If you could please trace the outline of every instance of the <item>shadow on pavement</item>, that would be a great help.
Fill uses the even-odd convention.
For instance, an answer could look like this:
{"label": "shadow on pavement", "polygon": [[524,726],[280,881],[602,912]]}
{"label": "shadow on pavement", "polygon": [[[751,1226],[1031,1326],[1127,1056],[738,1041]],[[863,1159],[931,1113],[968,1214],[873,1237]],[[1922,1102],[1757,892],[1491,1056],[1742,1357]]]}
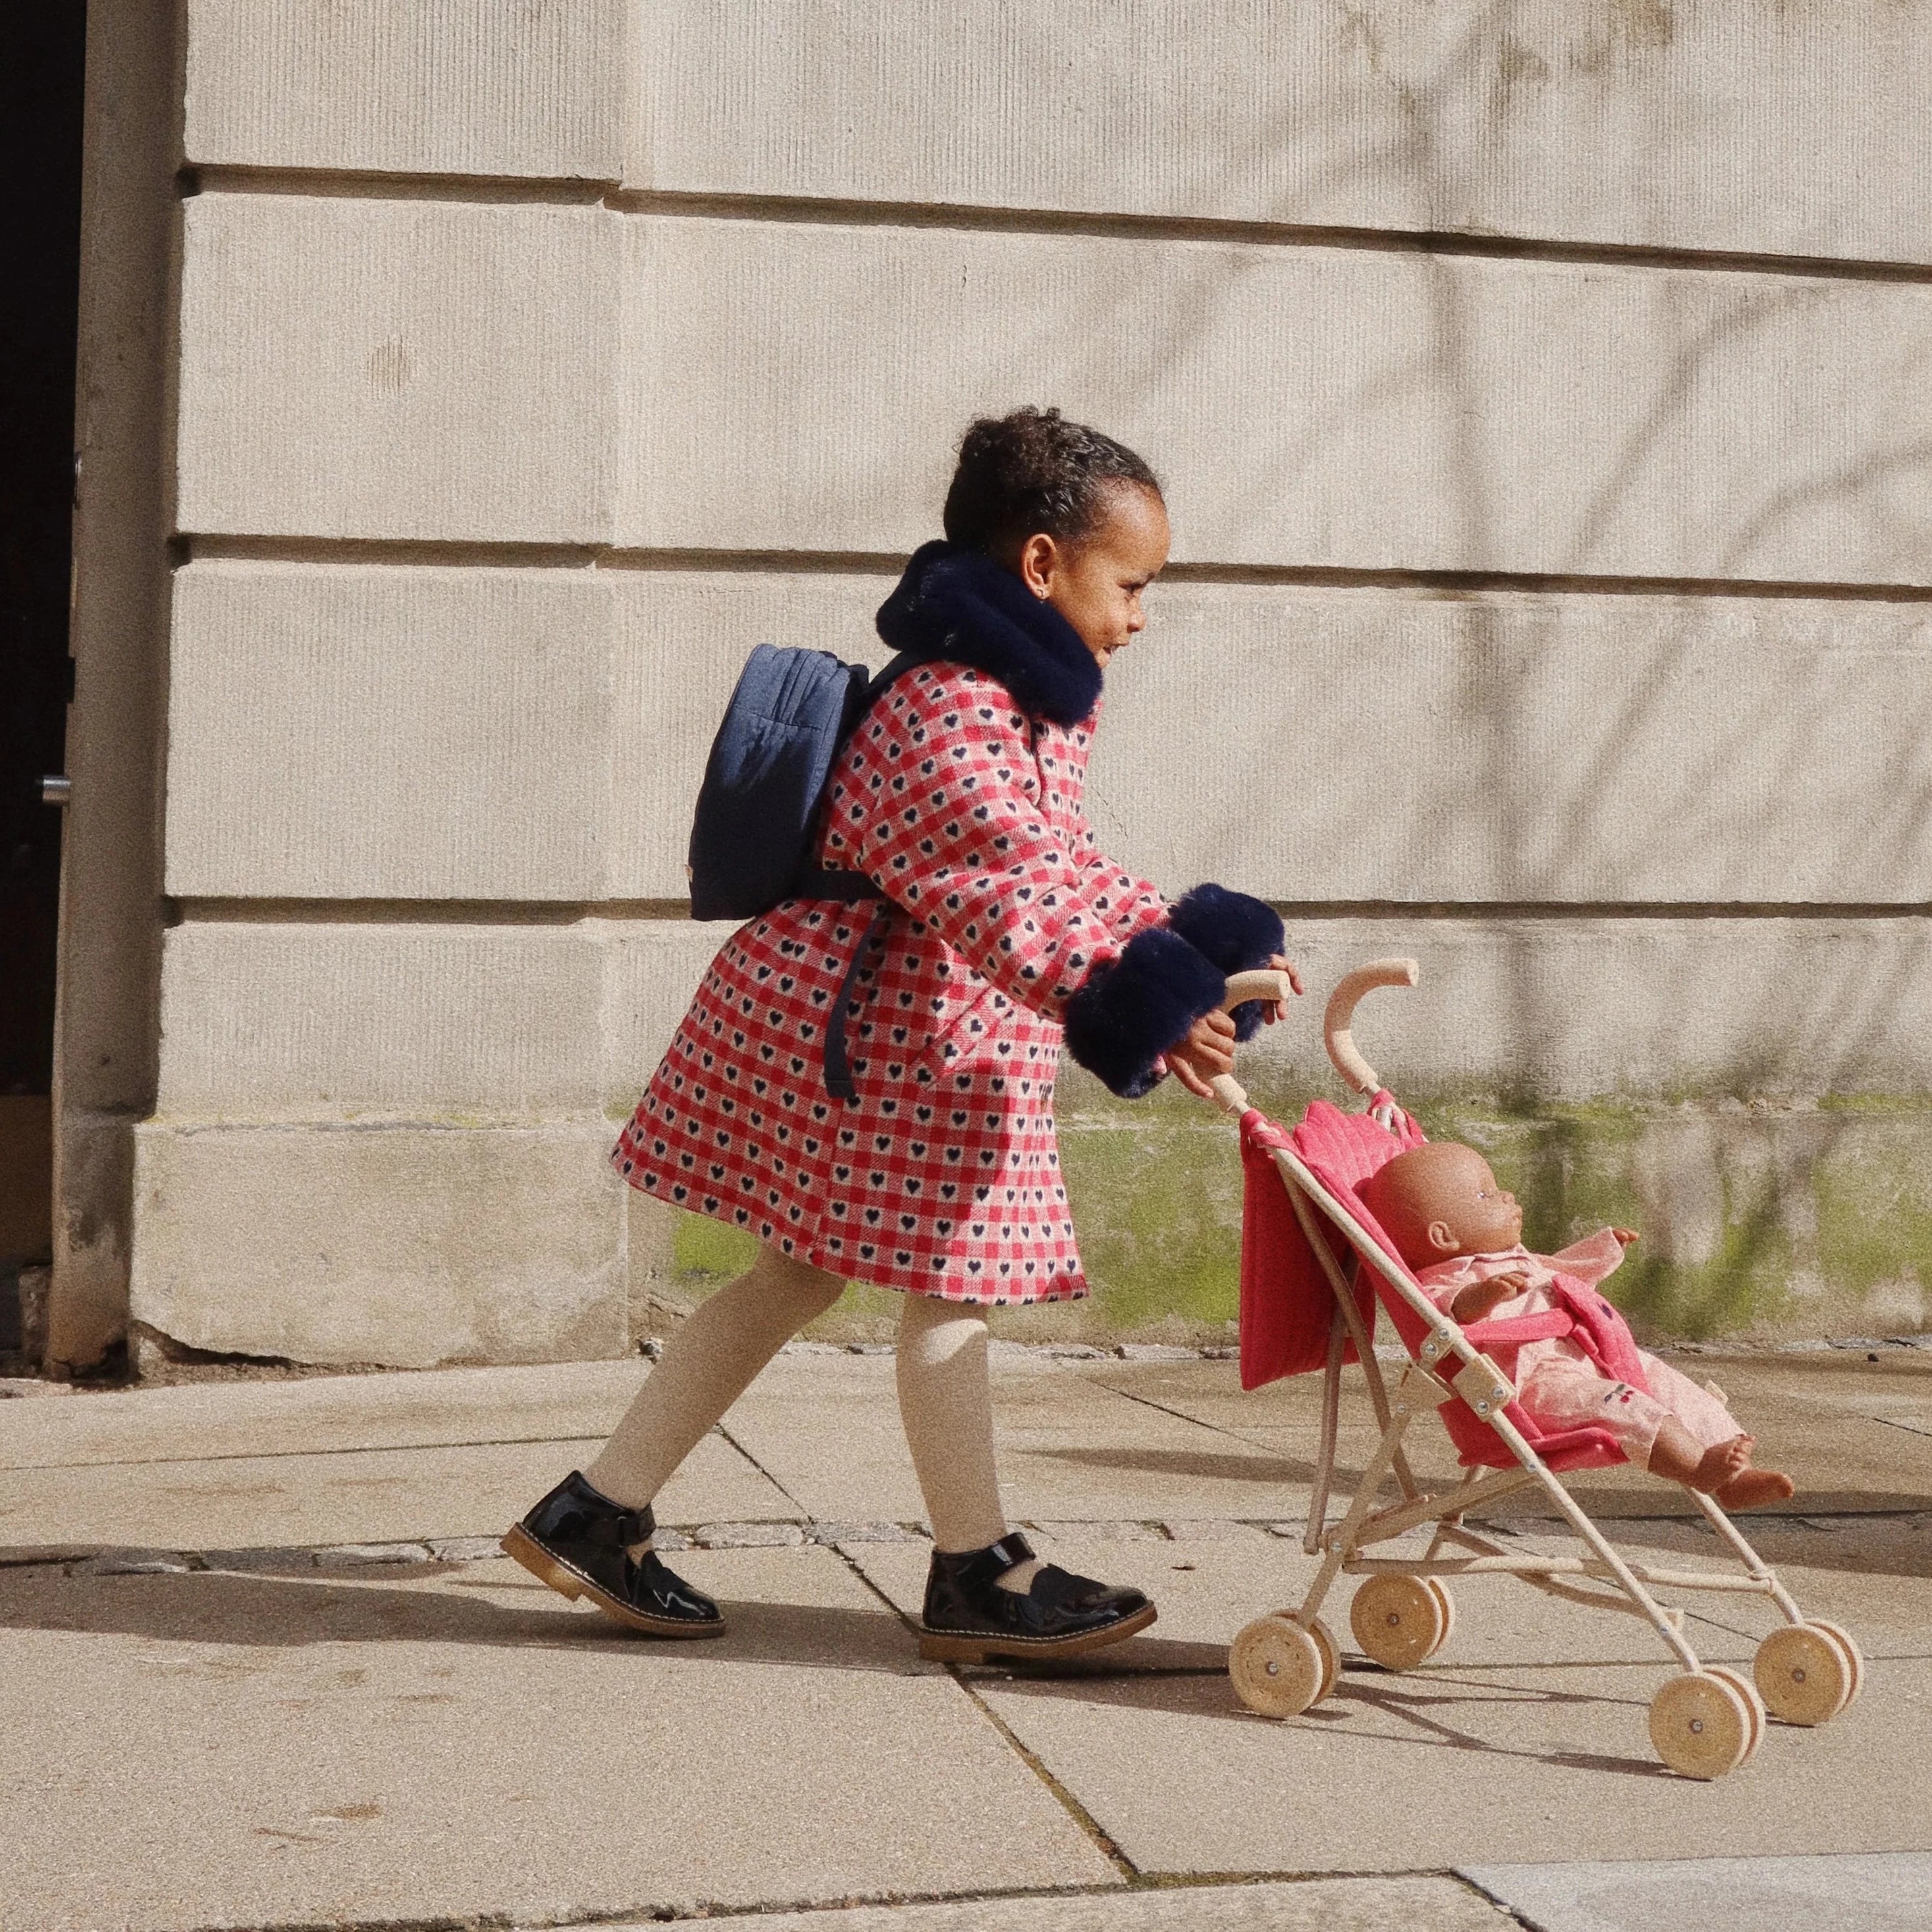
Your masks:
{"label": "shadow on pavement", "polygon": [[[412,1565],[412,1579],[447,1578],[442,1588],[318,1578],[315,1574],[242,1574],[222,1571],[67,1579],[46,1570],[0,1573],[0,1628],[133,1636],[154,1641],[288,1648],[329,1643],[401,1642],[543,1648],[641,1657],[670,1664],[702,1661],[937,1674],[941,1667],[920,1660],[909,1626],[894,1612],[806,1604],[723,1601],[728,1631],[721,1638],[669,1642],[628,1634],[592,1612],[572,1608],[539,1583],[518,1578],[465,1576],[462,1565]],[[1071,1660],[1060,1681],[1070,1686],[1128,1675],[1222,1670],[1226,1653],[1220,1646],[1140,1638],[1106,1660]],[[527,1605],[500,1601],[506,1594],[527,1598]]]}
{"label": "shadow on pavement", "polygon": [[[1372,1736],[1470,1754],[1648,1780],[1672,1776],[1660,1763],[1643,1759],[1557,1748],[1482,1736],[1456,1717],[1513,1712],[1516,1722],[1529,1711],[1647,1707],[1649,1691],[1669,1668],[1666,1663],[1646,1676],[1641,1696],[1619,1694],[1610,1672],[1631,1667],[1606,1666],[1602,1690],[1580,1691],[1437,1671],[1400,1679],[1352,1665],[1324,1702],[1286,1724],[1371,1736],[1361,1728],[1365,1721],[1373,1725]],[[1204,1673],[1120,1676],[1087,1687],[1089,1702],[1183,1718],[1226,1719],[1254,1726],[1279,1723],[1246,1710],[1222,1671]],[[969,1680],[978,1687],[1028,1697],[1066,1697],[1072,1690],[1066,1681],[1018,1675],[996,1678],[976,1676]]]}

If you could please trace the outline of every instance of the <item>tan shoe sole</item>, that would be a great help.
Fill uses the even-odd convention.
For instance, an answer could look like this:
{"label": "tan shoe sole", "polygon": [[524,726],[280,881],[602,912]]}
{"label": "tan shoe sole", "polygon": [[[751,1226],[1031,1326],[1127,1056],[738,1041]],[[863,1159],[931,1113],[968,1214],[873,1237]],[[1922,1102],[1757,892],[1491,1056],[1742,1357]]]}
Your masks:
{"label": "tan shoe sole", "polygon": [[918,1645],[920,1656],[928,1660],[979,1664],[994,1658],[1046,1660],[1062,1658],[1108,1647],[1140,1632],[1156,1621],[1157,1607],[1150,1603],[1144,1610],[1116,1624],[1066,1638],[1035,1640],[922,1631]]}
{"label": "tan shoe sole", "polygon": [[604,1615],[628,1628],[655,1636],[672,1639],[708,1638],[724,1635],[727,1627],[723,1620],[700,1624],[651,1616],[616,1600],[590,1580],[558,1560],[518,1525],[512,1527],[500,1541],[503,1552],[551,1588],[572,1601],[586,1598]]}

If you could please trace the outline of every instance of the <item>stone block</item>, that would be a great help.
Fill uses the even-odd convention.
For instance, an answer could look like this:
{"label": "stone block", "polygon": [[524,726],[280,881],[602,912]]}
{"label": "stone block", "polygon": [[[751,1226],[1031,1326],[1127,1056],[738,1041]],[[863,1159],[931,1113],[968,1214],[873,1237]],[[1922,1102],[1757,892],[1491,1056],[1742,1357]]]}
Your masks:
{"label": "stone block", "polygon": [[[1154,592],[1150,630],[1115,662],[1090,786],[1089,811],[1114,854],[1173,891],[1210,876],[1281,901],[1923,904],[1932,894],[1920,827],[1932,796],[1932,766],[1913,705],[1932,654],[1932,619],[1922,605],[1868,600],[1430,593],[1180,580]],[[887,571],[453,568],[202,561],[176,576],[168,824],[170,888],[178,895],[505,899],[681,899],[690,811],[732,682],[757,642],[805,644],[877,664],[885,656],[872,619],[892,579]]]}
{"label": "stone block", "polygon": [[177,896],[527,900],[593,898],[603,892],[610,708],[610,598],[590,571],[430,568],[208,560],[176,573],[170,680],[168,889]]}
{"label": "stone block", "polygon": [[624,1354],[627,1348],[621,1194],[606,1164],[610,1134],[602,1120],[494,1129],[241,1124],[197,1129],[158,1118],[138,1130],[131,1318],[194,1348],[308,1360],[427,1367],[447,1363],[588,1359]]}
{"label": "stone block", "polygon": [[1873,0],[1834,8],[1580,7],[1532,0],[1474,13],[1408,0],[1326,8],[1244,0],[1179,10],[1159,0],[1050,0],[1026,9],[994,0],[883,0],[835,8],[796,0],[748,9],[729,0],[649,0],[638,8],[638,94],[628,152],[631,182],[656,190],[1520,236],[1573,243],[1926,261],[1922,184],[1932,156],[1922,103],[1932,28],[1918,10]]}
{"label": "stone block", "polygon": [[[1912,1096],[1932,1092],[1931,936],[1919,917],[1505,916],[1326,916],[1289,910],[1289,944],[1310,991],[1288,1022],[1261,1034],[1242,1064],[1258,1078],[1327,1090],[1334,1079],[1320,1046],[1319,1003],[1344,973],[1369,958],[1414,956],[1421,964],[1419,988],[1374,994],[1361,1010],[1358,1042],[1399,1093],[1510,1093],[1558,1103],[1680,1094],[1743,1100],[1814,1100],[1829,1094]],[[457,1123],[597,1108],[626,1113],[649,1077],[728,926],[670,920],[592,920],[569,927],[190,921],[170,934],[164,1018],[163,1107],[169,1114],[335,1119],[370,1114]],[[1068,1064],[1061,1111],[1084,1111],[1100,1090]]]}
{"label": "stone block", "polygon": [[623,120],[623,0],[491,0],[463,6],[416,5],[406,0],[359,0],[320,9],[284,1],[266,7],[238,0],[190,0],[187,11],[184,152],[189,162],[259,168],[612,179],[618,172]]}
{"label": "stone block", "polygon": [[1932,932],[1922,917],[1535,916],[1318,916],[1289,914],[1288,944],[1310,989],[1292,1021],[1260,1035],[1246,1063],[1259,1076],[1333,1092],[1336,1081],[1321,1046],[1319,1004],[1346,971],[1371,958],[1413,956],[1421,966],[1419,987],[1371,994],[1358,1015],[1357,1043],[1397,1094],[1504,1094],[1557,1103],[1696,1096],[1735,1103],[1863,1094],[1920,1097],[1932,1091]]}
{"label": "stone block", "polygon": [[605,1104],[612,1112],[628,1114],[668,1046],[714,956],[734,931],[730,922],[665,920],[611,921],[604,926],[606,966],[603,1076]]}
{"label": "stone block", "polygon": [[597,207],[481,206],[440,202],[207,193],[186,203],[181,303],[176,525],[184,531],[255,535],[596,542],[608,538],[613,490],[612,382],[617,342],[616,217]]}
{"label": "stone block", "polygon": [[603,950],[576,927],[452,924],[348,925],[218,920],[190,922],[170,930],[163,970],[161,1109],[172,1117],[346,1118],[382,1114],[453,1126],[495,1118],[595,1112],[601,1104]]}
{"label": "stone block", "polygon": [[1167,479],[1180,560],[1232,565],[1925,584],[1932,412],[1918,368],[1932,348],[1932,289],[1906,284],[1435,256],[1365,249],[635,216],[628,234],[622,544],[764,550],[905,551],[932,534],[960,428],[976,412],[1049,400],[1140,447]]}
{"label": "stone block", "polygon": [[1172,891],[1210,877],[1280,901],[1922,904],[1932,899],[1932,861],[1922,832],[1932,806],[1932,764],[1916,700],[1932,666],[1932,608],[1921,604],[1826,599],[1420,593],[1180,582],[1155,590],[1148,631],[1109,668],[1108,705],[1089,779],[1088,810],[1111,852]]}

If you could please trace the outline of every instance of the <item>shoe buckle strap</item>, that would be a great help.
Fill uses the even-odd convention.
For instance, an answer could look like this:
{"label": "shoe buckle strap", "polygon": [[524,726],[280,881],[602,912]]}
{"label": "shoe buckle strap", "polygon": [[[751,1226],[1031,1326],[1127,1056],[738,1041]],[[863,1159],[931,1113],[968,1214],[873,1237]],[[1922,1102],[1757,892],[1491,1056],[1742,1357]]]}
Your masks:
{"label": "shoe buckle strap", "polygon": [[640,1510],[626,1510],[610,1519],[608,1526],[613,1543],[626,1548],[652,1540],[656,1528],[653,1510],[648,1504]]}
{"label": "shoe buckle strap", "polygon": [[988,1547],[983,1554],[991,1574],[996,1576],[1034,1558],[1035,1553],[1024,1534],[1016,1532],[1010,1532]]}

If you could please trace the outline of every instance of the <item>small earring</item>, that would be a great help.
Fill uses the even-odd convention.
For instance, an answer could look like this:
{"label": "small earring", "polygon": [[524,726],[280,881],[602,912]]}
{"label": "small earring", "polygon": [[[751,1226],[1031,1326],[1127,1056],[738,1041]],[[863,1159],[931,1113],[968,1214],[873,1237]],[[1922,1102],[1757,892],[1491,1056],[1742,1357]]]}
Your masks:
{"label": "small earring", "polygon": [[1043,602],[1048,598],[1049,593],[1048,587],[1042,586],[1036,586],[1035,594],[1037,599]]}

